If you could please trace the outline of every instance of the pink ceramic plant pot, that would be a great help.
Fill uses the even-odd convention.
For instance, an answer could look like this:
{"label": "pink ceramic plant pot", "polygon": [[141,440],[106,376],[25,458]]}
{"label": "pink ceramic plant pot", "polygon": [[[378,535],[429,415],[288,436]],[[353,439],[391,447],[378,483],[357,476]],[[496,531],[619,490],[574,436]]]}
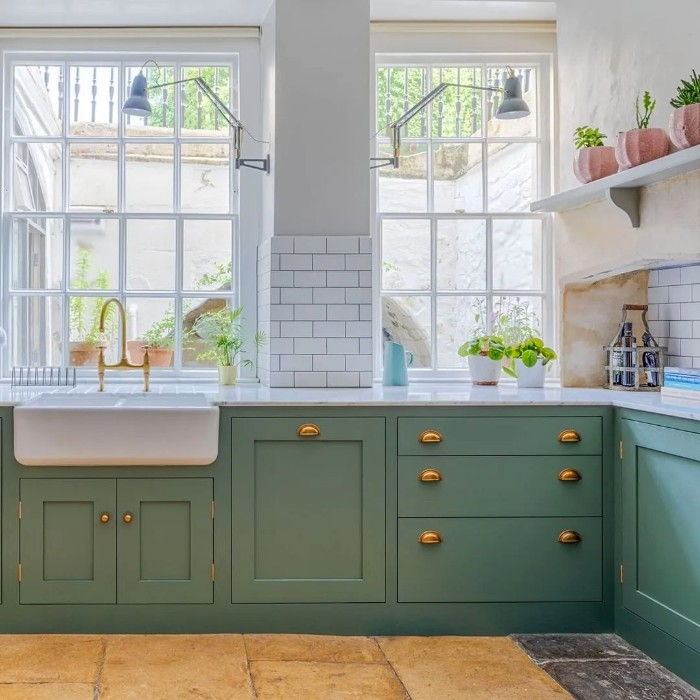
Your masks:
{"label": "pink ceramic plant pot", "polygon": [[667,133],[662,128],[649,128],[645,129],[636,129],[618,134],[616,150],[616,157],[621,170],[625,170],[668,155],[670,144]]}
{"label": "pink ceramic plant pot", "polygon": [[678,149],[686,149],[700,144],[700,104],[694,104],[681,107],[674,110],[671,115],[669,129],[669,135],[672,142]]}
{"label": "pink ceramic plant pot", "polygon": [[574,162],[574,172],[578,180],[582,183],[588,183],[616,173],[618,172],[618,164],[615,153],[615,148],[611,146],[600,146],[596,147],[584,148],[577,151]]}

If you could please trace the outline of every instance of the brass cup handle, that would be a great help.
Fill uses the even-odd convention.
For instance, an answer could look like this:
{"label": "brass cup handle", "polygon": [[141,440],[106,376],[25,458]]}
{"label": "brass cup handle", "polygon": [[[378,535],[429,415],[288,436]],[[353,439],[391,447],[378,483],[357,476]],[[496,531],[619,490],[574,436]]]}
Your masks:
{"label": "brass cup handle", "polygon": [[99,519],[101,523],[105,524],[109,523],[110,519],[110,514],[105,512],[101,514]]}
{"label": "brass cup handle", "polygon": [[576,431],[571,429],[566,429],[559,434],[558,441],[562,443],[573,443],[580,442],[581,438],[580,434]]}
{"label": "brass cup handle", "polygon": [[123,521],[124,523],[129,524],[133,521],[134,517],[132,514],[128,512],[123,515]]}
{"label": "brass cup handle", "polygon": [[581,536],[578,532],[571,530],[565,530],[559,534],[558,538],[558,542],[565,544],[574,544],[579,543],[583,540]]}
{"label": "brass cup handle", "polygon": [[442,480],[442,476],[440,472],[434,469],[428,469],[423,470],[418,477],[418,480],[422,482],[437,482]]}
{"label": "brass cup handle", "polygon": [[565,482],[574,481],[579,481],[582,479],[581,475],[577,470],[570,468],[566,468],[561,471],[558,476],[558,480]]}
{"label": "brass cup handle", "polygon": [[320,436],[321,432],[319,427],[312,423],[308,423],[302,425],[298,427],[297,431],[297,435],[303,438],[316,437]]}
{"label": "brass cup handle", "polygon": [[424,444],[431,443],[438,443],[442,442],[443,438],[440,432],[430,429],[422,432],[419,437],[419,441]]}
{"label": "brass cup handle", "polygon": [[436,531],[429,531],[431,530],[421,533],[418,538],[418,542],[422,544],[438,544],[442,542],[442,538],[440,534]]}

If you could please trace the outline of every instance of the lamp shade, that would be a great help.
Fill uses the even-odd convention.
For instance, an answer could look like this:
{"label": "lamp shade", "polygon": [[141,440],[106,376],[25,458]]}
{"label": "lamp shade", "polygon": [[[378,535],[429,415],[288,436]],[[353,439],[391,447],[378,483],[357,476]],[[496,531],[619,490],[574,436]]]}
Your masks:
{"label": "lamp shade", "polygon": [[505,96],[498,109],[496,114],[496,118],[501,119],[517,119],[526,117],[530,115],[530,110],[522,95],[522,85],[519,77],[513,76],[506,79],[504,89]]}
{"label": "lamp shade", "polygon": [[133,79],[131,86],[130,95],[124,103],[122,110],[125,114],[133,116],[147,117],[151,117],[152,109],[150,103],[147,97],[147,80],[142,71]]}

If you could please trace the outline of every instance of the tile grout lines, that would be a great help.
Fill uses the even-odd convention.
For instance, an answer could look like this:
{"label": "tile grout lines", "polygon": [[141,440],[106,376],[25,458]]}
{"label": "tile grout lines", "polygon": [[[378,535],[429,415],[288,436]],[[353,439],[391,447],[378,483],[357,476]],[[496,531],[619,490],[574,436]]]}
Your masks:
{"label": "tile grout lines", "polygon": [[98,700],[101,693],[102,687],[102,679],[105,665],[106,661],[106,655],[107,651],[108,639],[103,637],[102,639],[103,643],[102,654],[98,671],[98,673],[94,688],[93,700]]}
{"label": "tile grout lines", "polygon": [[397,681],[400,685],[404,692],[406,700],[412,700],[410,695],[407,689],[402,680],[384,652],[376,637],[371,637],[376,646],[388,665]]}
{"label": "tile grout lines", "polygon": [[242,638],[246,660],[246,665],[248,673],[249,681],[253,700],[257,700],[258,696],[257,691],[255,684],[251,666],[251,660],[249,656],[247,647],[246,634],[241,635]]}

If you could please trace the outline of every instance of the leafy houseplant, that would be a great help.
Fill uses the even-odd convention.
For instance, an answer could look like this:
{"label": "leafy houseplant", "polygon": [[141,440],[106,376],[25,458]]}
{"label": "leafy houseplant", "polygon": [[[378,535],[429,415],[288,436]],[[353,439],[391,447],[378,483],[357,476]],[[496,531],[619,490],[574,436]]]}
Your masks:
{"label": "leafy houseplant", "polygon": [[[208,347],[206,351],[200,354],[197,358],[202,360],[211,359],[216,360],[219,370],[220,384],[235,384],[238,365],[253,367],[253,360],[243,357],[246,353],[242,320],[243,307],[232,309],[227,307],[218,311],[206,312],[199,316],[193,327],[193,331],[204,340]],[[259,331],[254,334],[254,344],[258,350],[264,345],[266,338],[264,332]]]}
{"label": "leafy houseplant", "polygon": [[677,87],[677,96],[669,102],[674,109],[671,115],[669,129],[670,139],[677,148],[682,149],[700,145],[700,76],[693,70],[688,80],[682,80],[681,85]]}
{"label": "leafy houseplant", "polygon": [[644,91],[641,107],[638,94],[634,102],[635,111],[636,129],[618,134],[616,150],[616,157],[622,171],[667,155],[670,146],[667,134],[663,129],[649,127],[650,120],[656,105],[656,100],[651,97],[649,91]]}
{"label": "leafy houseplant", "polygon": [[519,388],[530,388],[543,387],[546,369],[548,364],[557,358],[555,351],[545,345],[539,337],[531,336],[520,343],[506,348],[506,356],[512,361],[510,365],[504,367],[504,371],[509,375],[517,378]]}
{"label": "leafy houseplant", "polygon": [[615,155],[615,147],[605,146],[603,139],[607,137],[597,128],[586,126],[579,126],[574,133],[574,142],[577,152],[574,161],[574,172],[578,180],[584,184],[616,173],[618,169],[618,165]]}

